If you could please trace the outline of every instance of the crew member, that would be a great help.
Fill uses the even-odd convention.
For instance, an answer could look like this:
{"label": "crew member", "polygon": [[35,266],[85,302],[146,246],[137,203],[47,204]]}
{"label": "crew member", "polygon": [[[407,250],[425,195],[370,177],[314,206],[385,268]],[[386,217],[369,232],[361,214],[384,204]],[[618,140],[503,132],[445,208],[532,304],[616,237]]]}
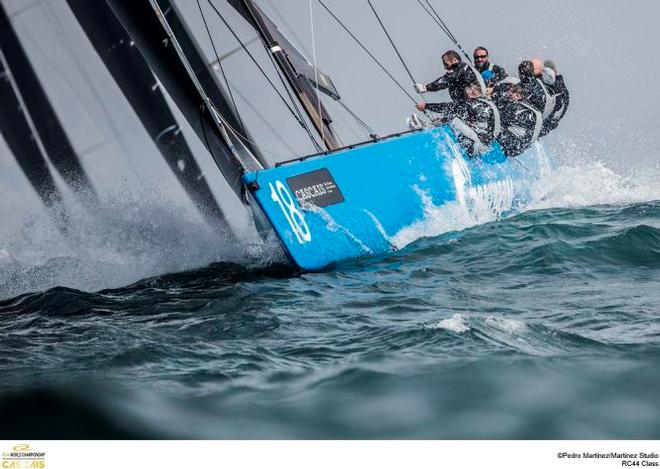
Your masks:
{"label": "crew member", "polygon": [[560,75],[554,62],[549,60],[544,63],[545,67],[544,72],[544,81],[548,82],[551,81],[550,86],[555,98],[555,106],[552,112],[548,118],[544,120],[544,124],[540,136],[546,135],[550,132],[558,127],[560,121],[565,115],[569,107],[570,97],[569,93],[562,75]]}
{"label": "crew member", "polygon": [[421,111],[429,110],[438,114],[433,121],[437,124],[443,124],[450,123],[460,142],[470,155],[477,155],[486,152],[495,138],[499,135],[501,127],[499,111],[493,102],[484,98],[479,85],[474,83],[465,87],[463,99],[454,102],[436,103],[429,103],[421,102],[416,107]]}
{"label": "crew member", "polygon": [[523,99],[540,111],[544,119],[549,118],[555,107],[555,102],[554,93],[551,91],[550,86],[543,82],[543,77],[544,65],[540,59],[535,58],[530,60],[522,62],[519,66],[519,77],[523,92]]}
{"label": "crew member", "polygon": [[506,155],[512,157],[520,155],[534,143],[538,138],[541,132],[543,125],[543,119],[540,111],[524,100],[524,91],[522,86],[518,84],[511,84],[497,102],[501,118],[502,131],[497,139]]}
{"label": "crew member", "polygon": [[475,68],[480,72],[485,82],[487,88],[491,89],[498,83],[505,79],[507,76],[505,69],[497,65],[490,63],[488,50],[484,47],[478,47],[473,54]]}
{"label": "crew member", "polygon": [[481,89],[481,94],[485,96],[486,92],[485,84],[481,75],[474,67],[462,61],[461,57],[456,51],[450,50],[445,53],[442,57],[443,65],[446,71],[445,75],[426,85],[420,84],[415,84],[415,88],[418,93],[424,93],[428,91],[438,91],[447,89],[452,100],[456,102],[466,99],[464,91],[465,87],[476,83]]}
{"label": "crew member", "polygon": [[508,76],[495,85],[491,94],[491,98],[499,108],[499,102],[503,99],[507,99],[507,93],[510,88],[514,85],[520,85],[520,79],[515,76]]}

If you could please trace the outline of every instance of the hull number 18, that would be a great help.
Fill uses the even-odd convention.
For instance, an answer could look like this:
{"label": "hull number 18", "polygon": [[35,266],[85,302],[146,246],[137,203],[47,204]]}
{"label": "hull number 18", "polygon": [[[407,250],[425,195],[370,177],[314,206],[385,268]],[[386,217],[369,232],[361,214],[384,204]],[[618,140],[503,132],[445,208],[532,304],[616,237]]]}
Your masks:
{"label": "hull number 18", "polygon": [[311,233],[303,215],[295,205],[291,193],[281,181],[277,180],[273,183],[269,183],[271,194],[271,199],[279,205],[297,240],[301,245],[312,241]]}

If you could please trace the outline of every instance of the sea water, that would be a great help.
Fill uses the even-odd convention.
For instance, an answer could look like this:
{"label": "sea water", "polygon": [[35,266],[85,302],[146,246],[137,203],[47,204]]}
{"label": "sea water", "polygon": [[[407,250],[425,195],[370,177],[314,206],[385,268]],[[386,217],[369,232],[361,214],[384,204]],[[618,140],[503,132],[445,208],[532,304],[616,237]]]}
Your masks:
{"label": "sea water", "polygon": [[0,432],[2,438],[616,438],[660,438],[660,180],[654,174],[625,178],[601,164],[562,165],[534,184],[532,199],[519,214],[503,219],[496,203],[478,203],[480,194],[471,194],[472,202],[443,207],[428,206],[426,219],[393,237],[397,253],[345,263],[323,273],[299,275],[290,269],[276,242],[254,243],[242,250],[228,244],[199,220],[152,199],[125,194],[102,207],[99,217],[73,212],[76,230],[65,240],[40,216],[6,218],[0,250]]}

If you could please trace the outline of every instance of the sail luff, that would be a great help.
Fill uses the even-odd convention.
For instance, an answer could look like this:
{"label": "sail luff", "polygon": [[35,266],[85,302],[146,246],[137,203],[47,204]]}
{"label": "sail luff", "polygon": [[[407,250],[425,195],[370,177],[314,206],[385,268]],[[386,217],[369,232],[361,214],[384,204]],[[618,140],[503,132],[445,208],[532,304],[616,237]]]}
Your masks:
{"label": "sail luff", "polygon": [[0,3],[0,47],[3,51],[7,66],[11,71],[25,104],[25,111],[28,112],[48,158],[58,172],[69,186],[76,191],[83,190],[89,195],[95,196],[95,191],[81,163],[80,159],[66,133],[43,87],[25,52],[1,1]]}
{"label": "sail luff", "polygon": [[166,101],[158,83],[138,49],[134,46],[130,37],[104,1],[74,0],[66,0],[69,6],[94,48],[136,114],[145,129],[158,148],[169,167],[179,182],[198,208],[212,223],[225,218],[202,172],[194,157],[174,116]]}

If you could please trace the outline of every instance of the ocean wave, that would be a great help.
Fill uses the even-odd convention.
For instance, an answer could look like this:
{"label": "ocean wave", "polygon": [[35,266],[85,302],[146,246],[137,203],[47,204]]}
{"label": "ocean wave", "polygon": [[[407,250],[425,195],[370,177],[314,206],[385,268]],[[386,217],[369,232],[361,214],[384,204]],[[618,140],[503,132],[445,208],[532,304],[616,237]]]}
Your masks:
{"label": "ocean wave", "polygon": [[514,207],[513,189],[507,185],[495,185],[487,191],[466,190],[466,200],[449,203],[439,207],[433,205],[428,197],[420,194],[424,207],[424,216],[422,220],[402,230],[392,238],[392,244],[401,249],[423,238],[433,238],[449,232],[458,231],[499,220],[513,215],[541,210],[563,208],[573,209],[609,205],[620,207],[660,201],[660,175],[652,172],[642,175],[624,177],[613,172],[601,163],[593,163],[583,166],[562,166],[553,170],[543,171],[541,178],[533,182],[530,197],[522,206]]}
{"label": "ocean wave", "polygon": [[425,328],[431,330],[442,330],[465,337],[464,340],[471,340],[484,341],[492,344],[499,348],[509,349],[524,354],[536,356],[558,356],[577,353],[585,355],[600,352],[609,347],[617,348],[611,344],[605,344],[593,339],[577,334],[567,332],[535,322],[529,322],[519,319],[502,316],[470,314],[459,314],[441,320],[435,324],[426,325]]}
{"label": "ocean wave", "polygon": [[227,286],[247,282],[254,282],[265,279],[288,278],[294,277],[299,274],[287,264],[275,264],[268,266],[245,266],[241,264],[224,262],[212,264],[203,268],[144,279],[125,287],[102,290],[98,292],[88,292],[66,287],[55,287],[41,292],[24,294],[0,301],[0,316],[15,313],[19,314],[38,313],[43,316],[60,316],[103,315],[111,311],[140,310],[145,301],[153,302],[154,293],[162,291],[161,301],[189,300],[199,297],[198,290],[208,293]]}
{"label": "ocean wave", "polygon": [[571,272],[575,269],[594,272],[603,268],[614,268],[626,266],[652,268],[660,266],[660,201],[626,206],[605,206],[568,209],[562,208],[546,209],[526,212],[500,221],[473,226],[458,232],[451,231],[436,238],[420,240],[392,258],[394,263],[404,257],[411,261],[424,263],[426,255],[431,259],[440,258],[451,272],[460,268],[468,274],[478,267],[491,274],[508,272],[546,273]]}

